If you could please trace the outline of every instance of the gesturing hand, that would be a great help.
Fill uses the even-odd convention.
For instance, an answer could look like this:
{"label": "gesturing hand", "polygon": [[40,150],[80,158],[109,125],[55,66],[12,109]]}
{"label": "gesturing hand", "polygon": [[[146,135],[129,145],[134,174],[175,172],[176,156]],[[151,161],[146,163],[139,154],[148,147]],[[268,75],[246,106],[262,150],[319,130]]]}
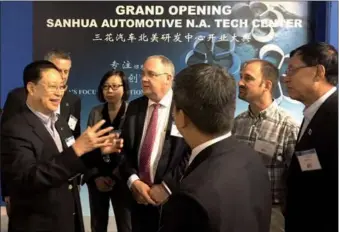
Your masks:
{"label": "gesturing hand", "polygon": [[108,140],[105,141],[106,144],[112,144],[111,146],[107,146],[101,147],[101,153],[105,155],[113,153],[120,153],[122,148],[123,148],[123,139],[119,138],[120,134],[118,133],[111,133],[112,137]]}
{"label": "gesturing hand", "polygon": [[110,132],[113,128],[114,127],[108,127],[104,129],[100,130],[101,126],[105,123],[105,120],[101,120],[93,126],[86,129],[74,143],[72,147],[77,155],[80,156],[97,148],[99,148],[107,146],[113,146],[111,138],[113,138],[115,134],[111,134],[104,136],[105,134]]}

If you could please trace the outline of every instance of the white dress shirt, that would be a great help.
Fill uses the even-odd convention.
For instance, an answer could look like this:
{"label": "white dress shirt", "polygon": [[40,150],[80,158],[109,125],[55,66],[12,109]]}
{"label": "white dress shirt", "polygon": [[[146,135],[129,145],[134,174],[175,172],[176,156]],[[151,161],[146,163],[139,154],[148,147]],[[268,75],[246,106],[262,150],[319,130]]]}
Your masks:
{"label": "white dress shirt", "polygon": [[[154,143],[151,155],[150,168],[151,168],[150,172],[152,183],[154,180],[155,176],[159,160],[160,160],[163,149],[163,146],[165,138],[166,132],[170,111],[172,100],[173,92],[171,88],[162,99],[159,103],[160,105],[158,113],[157,129]],[[152,105],[157,103],[149,99],[148,102],[148,106],[145,119],[142,136],[138,153],[138,163],[140,156],[140,152],[148,126],[153,110],[154,109]],[[134,181],[139,179],[138,175],[134,174],[129,177],[127,184],[130,189]]]}
{"label": "white dress shirt", "polygon": [[231,136],[231,132],[229,132],[225,134],[208,141],[199,145],[193,149],[188,163],[187,167],[190,165],[200,152],[207,148],[208,147],[218,142]]}
{"label": "white dress shirt", "polygon": [[301,133],[300,133],[298,141],[300,140],[309,124],[316,113],[322,104],[338,89],[335,87],[334,87],[331,89],[316,101],[308,107],[304,109],[304,113],[303,111],[304,116],[304,120],[303,125],[301,129]]}
{"label": "white dress shirt", "polygon": [[50,134],[54,141],[57,147],[59,152],[61,153],[63,150],[62,142],[59,134],[55,127],[55,124],[59,117],[60,109],[60,107],[54,112],[49,115],[46,115],[40,112],[34,110],[27,104],[26,104],[29,109],[39,118],[44,125],[47,130]]}
{"label": "white dress shirt", "polygon": [[56,111],[54,112],[58,115],[60,115],[61,110],[60,107],[60,103]]}

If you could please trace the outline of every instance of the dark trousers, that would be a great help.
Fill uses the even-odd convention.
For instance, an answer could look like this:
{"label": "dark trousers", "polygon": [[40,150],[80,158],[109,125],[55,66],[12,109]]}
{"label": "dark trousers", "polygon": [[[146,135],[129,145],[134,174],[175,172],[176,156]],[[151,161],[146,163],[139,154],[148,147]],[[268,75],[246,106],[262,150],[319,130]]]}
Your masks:
{"label": "dark trousers", "polygon": [[11,221],[9,216],[8,219],[8,229],[7,227],[8,231],[9,232],[13,231],[12,230]]}
{"label": "dark trousers", "polygon": [[[75,224],[74,228],[75,232],[82,232],[86,231],[84,229],[83,221],[79,219],[79,217],[76,213],[74,216],[74,226]],[[82,218],[82,215],[79,216]]]}
{"label": "dark trousers", "polygon": [[124,187],[123,183],[116,184],[113,188],[113,190],[108,192],[100,192],[95,185],[94,181],[90,181],[87,185],[88,186],[90,207],[91,213],[91,226],[92,232],[107,232],[107,229],[109,217],[109,210],[110,200],[112,203],[113,209],[117,227],[118,232],[132,232],[131,225],[131,194],[126,185]]}
{"label": "dark trousers", "polygon": [[157,232],[159,229],[160,212],[160,208],[155,206],[149,205],[146,206],[141,204],[138,204],[134,201],[132,209],[132,231],[135,232]]}

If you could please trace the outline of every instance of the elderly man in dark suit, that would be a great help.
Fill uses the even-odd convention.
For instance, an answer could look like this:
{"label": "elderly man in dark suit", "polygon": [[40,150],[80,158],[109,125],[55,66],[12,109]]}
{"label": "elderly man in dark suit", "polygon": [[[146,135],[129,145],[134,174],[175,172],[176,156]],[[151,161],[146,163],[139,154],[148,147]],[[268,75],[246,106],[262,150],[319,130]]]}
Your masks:
{"label": "elderly man in dark suit", "polygon": [[338,93],[336,87],[338,83],[338,51],[332,46],[322,42],[305,44],[291,52],[287,72],[284,81],[288,90],[289,96],[293,99],[300,101],[305,105],[304,118],[299,134],[295,150],[288,173],[287,182],[287,193],[285,217],[285,231],[288,232],[333,232],[338,231]]}
{"label": "elderly man in dark suit", "polygon": [[229,231],[250,232],[269,232],[271,209],[271,200],[270,185],[267,172],[261,160],[252,149],[236,140],[231,134],[235,108],[236,96],[236,87],[234,78],[227,73],[225,69],[207,64],[197,64],[186,68],[176,76],[174,88],[174,118],[178,129],[192,150],[187,169],[180,185],[180,189],[170,197],[163,207],[163,215],[161,232],[185,232],[189,231],[210,232],[224,232]]}
{"label": "elderly man in dark suit", "polygon": [[[57,110],[61,117],[65,119],[75,138],[77,138],[81,134],[80,125],[80,121],[81,101],[79,97],[71,93],[72,92],[65,91],[64,95],[61,101],[60,105]],[[5,125],[3,124],[10,119],[23,109],[25,109],[26,105],[27,94],[24,87],[20,87],[12,90],[8,94],[6,101],[4,105],[3,114],[1,118],[1,125]],[[66,52],[59,50],[52,50],[45,55],[44,59],[49,61],[53,63],[59,70],[64,84],[67,86],[67,83],[72,63],[70,55]],[[5,200],[9,212],[10,209],[10,199],[7,193],[7,185],[2,178],[1,185],[2,196]],[[80,175],[78,181],[80,184]]]}
{"label": "elderly man in dark suit", "polygon": [[142,85],[144,96],[133,101],[129,105],[125,118],[125,122],[122,128],[122,138],[125,140],[123,152],[125,156],[125,163],[121,168],[121,174],[131,190],[134,197],[135,201],[132,207],[132,232],[154,232],[158,231],[159,225],[159,214],[160,210],[157,205],[163,202],[167,199],[168,195],[174,192],[188,160],[188,147],[183,139],[178,133],[171,117],[173,92],[171,88],[174,74],[174,65],[166,56],[156,55],[147,58],[144,64],[142,74]]}
{"label": "elderly man in dark suit", "polygon": [[26,106],[20,112],[4,123],[1,138],[1,166],[7,186],[8,194],[11,200],[11,210],[10,214],[11,226],[8,232],[34,232],[38,231],[53,232],[83,232],[82,215],[80,206],[80,199],[75,176],[90,167],[94,159],[102,157],[85,155],[96,148],[101,148],[103,154],[119,152],[120,142],[114,147],[111,138],[115,138],[113,134],[105,135],[114,128],[110,127],[99,131],[104,121],[99,122],[85,131],[82,135],[75,139],[65,120],[58,115],[57,111],[66,88],[58,69],[54,64],[48,61],[35,61],[24,68],[24,83],[27,94]]}

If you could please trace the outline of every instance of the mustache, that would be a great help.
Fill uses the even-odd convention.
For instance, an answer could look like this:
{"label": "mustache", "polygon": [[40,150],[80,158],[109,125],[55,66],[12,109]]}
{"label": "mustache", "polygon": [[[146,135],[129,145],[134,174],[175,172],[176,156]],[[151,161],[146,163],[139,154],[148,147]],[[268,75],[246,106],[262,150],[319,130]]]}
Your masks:
{"label": "mustache", "polygon": [[242,86],[238,88],[240,89],[238,90],[246,90],[246,87]]}

